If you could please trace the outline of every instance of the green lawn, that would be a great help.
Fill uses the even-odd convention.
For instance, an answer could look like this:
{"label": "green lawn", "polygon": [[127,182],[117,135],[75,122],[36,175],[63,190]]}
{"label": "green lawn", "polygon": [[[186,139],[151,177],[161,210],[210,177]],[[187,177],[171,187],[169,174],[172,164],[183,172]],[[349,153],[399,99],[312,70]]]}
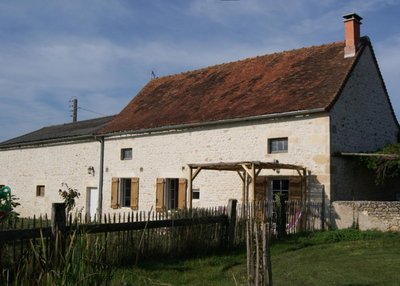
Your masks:
{"label": "green lawn", "polygon": [[[309,234],[290,237],[272,245],[272,264],[274,285],[359,285],[400,285],[400,234],[372,232],[361,232],[353,230],[343,230]],[[242,251],[237,251],[229,255],[220,255],[195,259],[144,263],[137,267],[121,268],[115,271],[111,285],[246,285],[246,253]]]}

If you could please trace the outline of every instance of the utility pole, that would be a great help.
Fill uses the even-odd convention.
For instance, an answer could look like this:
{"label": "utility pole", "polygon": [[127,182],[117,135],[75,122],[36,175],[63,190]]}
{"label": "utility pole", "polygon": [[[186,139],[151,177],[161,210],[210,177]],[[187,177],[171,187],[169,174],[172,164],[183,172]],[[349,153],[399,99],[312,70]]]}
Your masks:
{"label": "utility pole", "polygon": [[68,110],[72,113],[71,118],[72,116],[72,122],[77,122],[77,115],[78,105],[78,101],[76,97],[74,97],[69,100],[69,106],[70,110]]}
{"label": "utility pole", "polygon": [[73,101],[73,122],[77,122],[77,115],[78,103],[77,98],[74,98]]}

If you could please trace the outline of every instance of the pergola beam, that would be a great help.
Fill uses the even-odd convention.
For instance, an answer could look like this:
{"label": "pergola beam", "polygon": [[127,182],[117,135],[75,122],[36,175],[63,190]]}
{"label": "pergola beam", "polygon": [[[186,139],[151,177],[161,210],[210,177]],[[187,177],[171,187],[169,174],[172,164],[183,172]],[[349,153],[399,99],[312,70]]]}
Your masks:
{"label": "pergola beam", "polygon": [[[194,180],[200,172],[202,169],[201,167],[197,167],[195,170],[194,174],[192,176],[192,180]],[[194,169],[190,168],[192,172],[192,170]]]}
{"label": "pergola beam", "polygon": [[[188,197],[189,205],[189,209],[192,209],[193,193],[193,180],[195,179],[202,169],[201,167],[197,167],[193,168],[194,167],[189,166],[189,173],[188,190],[189,194]],[[193,170],[194,168],[195,172],[193,174]]]}
{"label": "pergola beam", "polygon": [[[242,194],[242,199],[243,203],[248,203],[248,200],[250,199],[250,201],[254,200],[255,194],[255,185],[256,179],[262,170],[268,169],[273,170],[277,169],[290,170],[296,170],[298,174],[302,179],[302,184],[304,193],[307,187],[306,176],[306,170],[303,166],[271,162],[249,161],[242,162],[226,162],[212,163],[192,164],[188,164],[190,170],[189,175],[188,192],[189,190],[189,208],[192,208],[192,198],[193,180],[197,177],[201,170],[228,171],[236,171],[243,183]],[[251,184],[251,189],[245,187],[247,183]],[[251,180],[247,182],[247,175]],[[248,194],[250,190],[250,198],[248,199]]]}

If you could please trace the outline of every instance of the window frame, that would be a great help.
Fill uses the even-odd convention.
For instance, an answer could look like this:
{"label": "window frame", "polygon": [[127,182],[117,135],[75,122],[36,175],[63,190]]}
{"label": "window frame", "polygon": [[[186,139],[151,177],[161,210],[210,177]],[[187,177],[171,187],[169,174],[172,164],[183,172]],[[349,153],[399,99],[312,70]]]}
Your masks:
{"label": "window frame", "polygon": [[[271,154],[284,153],[288,153],[289,147],[288,137],[279,137],[277,138],[269,138],[268,141],[268,153]],[[281,143],[279,142],[283,141],[283,144],[284,148],[280,149],[279,147],[277,150],[273,150],[273,143],[276,142]]]}
{"label": "window frame", "polygon": [[178,202],[179,192],[179,178],[166,178],[165,184],[164,201],[165,208],[168,210],[178,210],[179,208]]}
{"label": "window frame", "polygon": [[[193,188],[192,191],[192,199],[195,200],[200,200],[200,188]],[[194,194],[197,193],[198,195],[196,198]]]}
{"label": "window frame", "polygon": [[[114,209],[130,207],[133,210],[138,210],[139,206],[139,177],[111,177],[111,208]],[[127,199],[127,189],[130,189],[130,193]],[[128,203],[129,200],[129,205]]]}
{"label": "window frame", "polygon": [[[121,148],[120,154],[120,158],[122,161],[131,160],[132,160],[133,154],[132,148]],[[126,156],[126,153],[124,153],[128,151],[130,151],[130,156]]]}
{"label": "window frame", "polygon": [[45,185],[36,185],[36,197],[44,197],[45,195]]}
{"label": "window frame", "polygon": [[[270,186],[271,190],[272,199],[275,200],[275,194],[280,193],[280,194],[284,194],[288,201],[290,193],[290,179],[285,177],[281,177],[283,178],[272,178],[270,182]],[[279,181],[280,186],[279,189],[274,189],[274,182],[277,182],[275,181]],[[283,182],[284,180],[287,184],[287,189],[283,189]]]}

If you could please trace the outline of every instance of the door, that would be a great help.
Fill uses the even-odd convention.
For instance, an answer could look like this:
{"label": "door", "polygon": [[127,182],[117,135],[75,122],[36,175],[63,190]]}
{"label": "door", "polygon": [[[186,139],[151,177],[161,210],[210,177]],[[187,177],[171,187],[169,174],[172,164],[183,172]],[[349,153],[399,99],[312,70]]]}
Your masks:
{"label": "door", "polygon": [[94,187],[88,187],[87,190],[87,208],[88,212],[86,213],[90,216],[90,220],[92,221],[95,219],[96,211],[97,213],[98,197],[98,188]]}

